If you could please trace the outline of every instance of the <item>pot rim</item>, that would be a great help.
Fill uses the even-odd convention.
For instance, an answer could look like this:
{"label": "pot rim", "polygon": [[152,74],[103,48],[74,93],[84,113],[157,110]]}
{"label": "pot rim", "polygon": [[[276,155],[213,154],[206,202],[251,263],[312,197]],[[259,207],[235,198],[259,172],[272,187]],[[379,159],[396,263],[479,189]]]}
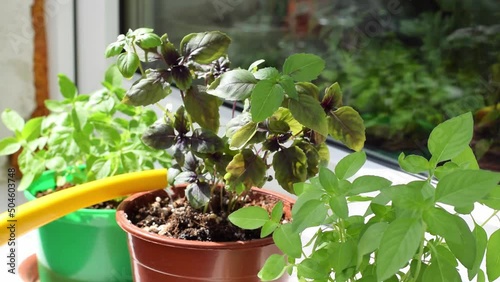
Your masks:
{"label": "pot rim", "polygon": [[[260,239],[256,239],[245,241],[218,242],[200,241],[171,238],[153,233],[147,232],[133,224],[129,221],[125,212],[126,207],[139,197],[152,193],[157,193],[164,190],[162,188],[154,191],[142,192],[131,195],[121,202],[116,211],[116,219],[118,224],[129,236],[133,236],[152,243],[163,245],[168,245],[174,247],[196,249],[240,249],[258,247],[273,244],[273,238],[269,237]],[[286,203],[293,205],[296,201],[289,196],[255,187],[253,187],[252,190],[278,198]]]}

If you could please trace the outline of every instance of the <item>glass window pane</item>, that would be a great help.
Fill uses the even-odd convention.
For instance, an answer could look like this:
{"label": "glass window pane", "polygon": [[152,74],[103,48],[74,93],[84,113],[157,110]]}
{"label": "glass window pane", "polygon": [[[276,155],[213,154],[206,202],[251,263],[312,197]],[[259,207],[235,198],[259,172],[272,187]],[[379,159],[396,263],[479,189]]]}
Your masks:
{"label": "glass window pane", "polygon": [[362,113],[367,129],[367,147],[392,155],[402,150],[427,155],[425,142],[432,128],[444,120],[468,111],[475,113],[477,128],[473,144],[477,155],[496,162],[500,149],[500,0],[423,0],[419,1],[389,0],[217,0],[204,1],[198,0],[147,1],[146,9],[142,1],[127,1],[124,10],[128,16],[124,20],[123,28],[151,25],[158,32],[167,32],[171,41],[179,43],[184,34],[209,30],[224,31],[234,39],[229,53],[233,65],[245,68],[257,59],[265,59],[268,65],[280,66],[286,57],[297,52],[315,53],[325,59],[327,68],[318,81],[325,87],[338,80],[342,88],[346,105],[352,106]]}

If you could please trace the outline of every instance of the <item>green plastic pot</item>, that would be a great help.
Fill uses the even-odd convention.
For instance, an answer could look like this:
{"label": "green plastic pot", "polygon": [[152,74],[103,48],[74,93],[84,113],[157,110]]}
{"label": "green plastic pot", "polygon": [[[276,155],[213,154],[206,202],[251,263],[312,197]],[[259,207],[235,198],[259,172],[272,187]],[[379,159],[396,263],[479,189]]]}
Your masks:
{"label": "green plastic pot", "polygon": [[[43,226],[38,229],[39,233],[40,247],[37,253],[40,281],[83,281],[87,282],[96,281],[132,281],[130,258],[127,245],[126,233],[117,225],[115,218],[116,210],[105,210],[81,209]],[[34,200],[37,192],[56,187],[54,171],[47,171],[24,192],[28,200]]]}

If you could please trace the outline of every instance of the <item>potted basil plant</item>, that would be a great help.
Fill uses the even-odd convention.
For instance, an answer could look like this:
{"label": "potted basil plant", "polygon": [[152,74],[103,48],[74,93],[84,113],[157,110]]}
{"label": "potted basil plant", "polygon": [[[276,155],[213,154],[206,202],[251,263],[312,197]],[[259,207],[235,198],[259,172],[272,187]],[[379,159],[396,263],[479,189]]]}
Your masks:
{"label": "potted basil plant", "polygon": [[[316,175],[321,164],[329,162],[329,152],[324,140],[330,135],[354,150],[361,150],[365,140],[363,121],[354,109],[342,104],[342,93],[337,82],[321,91],[313,82],[324,69],[325,61],[314,54],[295,54],[288,57],[281,67],[263,66],[263,59],[243,68],[231,68],[227,53],[231,40],[226,34],[216,31],[187,34],[177,48],[165,34],[160,36],[148,28],[139,28],[118,36],[117,41],[110,44],[106,50],[106,57],[117,57],[117,66],[124,77],[131,78],[139,71],[134,83],[124,96],[123,103],[136,106],[157,105],[165,115],[143,132],[142,140],[153,148],[172,151],[174,164],[168,171],[169,188],[158,186],[159,191],[136,194],[122,202],[117,213],[118,224],[128,232],[135,281],[195,281],[258,281],[257,273],[263,264],[266,256],[279,252],[270,237],[258,239],[272,231],[274,224],[258,230],[245,231],[233,225],[228,218],[230,213],[244,206],[261,207],[274,214],[273,221],[280,222],[288,220],[293,199],[253,187],[262,187],[269,179],[275,179],[286,191],[293,192],[293,184],[304,181]],[[234,107],[242,105],[242,112],[233,111],[232,119],[226,124],[220,124],[220,112],[223,101]],[[180,95],[181,106],[173,110],[163,107],[160,102],[169,95]],[[178,91],[172,91],[172,84],[176,85]]]}
{"label": "potted basil plant", "polygon": [[[426,173],[427,177],[404,184],[392,184],[390,180],[379,176],[367,175],[353,177],[364,164],[366,157],[362,151],[350,154],[339,162],[333,170],[324,167],[320,168],[319,175],[309,181],[295,184],[294,189],[298,197],[292,211],[292,222],[278,225],[273,234],[274,241],[284,254],[270,256],[258,276],[264,281],[276,280],[286,272],[296,274],[300,281],[470,281],[475,278],[479,281],[496,281],[500,276],[500,224],[487,224],[492,220],[497,220],[500,207],[500,173],[480,169],[470,146],[473,134],[473,119],[470,112],[444,122],[433,129],[428,140],[428,149],[432,155],[429,159],[415,155],[399,155],[399,164],[403,170],[412,173]],[[250,213],[243,208],[232,214],[237,224],[246,228],[250,222],[265,222],[264,211]],[[482,216],[478,215],[477,209],[482,209]]]}
{"label": "potted basil plant", "polygon": [[[64,100],[48,100],[44,102],[50,112],[47,116],[30,119],[26,122],[14,111],[7,109],[1,115],[3,123],[16,134],[0,141],[0,154],[7,155],[23,149],[18,159],[20,169],[23,175],[18,188],[30,201],[38,197],[72,186],[129,172],[152,169],[157,163],[168,167],[171,157],[165,152],[154,150],[142,143],[139,134],[156,120],[156,114],[150,110],[119,104],[125,92],[121,85],[121,76],[114,65],[107,70],[104,83],[105,88],[88,95],[79,94],[74,84],[65,75],[59,75],[59,84]],[[126,244],[125,234],[115,222],[116,207],[121,199],[113,199],[69,214],[38,229],[40,240],[40,247],[37,255],[39,276],[42,281],[132,281],[131,271]]]}

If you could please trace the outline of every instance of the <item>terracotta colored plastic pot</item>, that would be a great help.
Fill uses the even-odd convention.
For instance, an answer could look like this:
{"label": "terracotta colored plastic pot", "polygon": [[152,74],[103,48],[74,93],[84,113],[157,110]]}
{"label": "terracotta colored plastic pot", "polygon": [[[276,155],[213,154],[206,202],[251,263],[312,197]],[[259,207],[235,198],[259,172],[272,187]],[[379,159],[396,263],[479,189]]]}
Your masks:
{"label": "terracotta colored plastic pot", "polygon": [[[118,208],[116,216],[118,223],[128,234],[128,242],[131,258],[134,281],[139,282],[176,281],[182,282],[203,281],[228,281],[241,282],[260,281],[257,276],[265,261],[272,254],[280,254],[279,250],[274,244],[272,238],[267,238],[247,241],[227,242],[203,242],[169,238],[145,231],[130,223],[126,216],[154,201],[157,196],[164,197],[168,194],[163,190],[154,191],[135,194],[123,201]],[[283,201],[286,217],[291,217],[291,207],[294,200],[279,194],[260,189],[254,188],[257,194],[269,195]],[[287,277],[282,277],[280,281],[287,281]]]}

